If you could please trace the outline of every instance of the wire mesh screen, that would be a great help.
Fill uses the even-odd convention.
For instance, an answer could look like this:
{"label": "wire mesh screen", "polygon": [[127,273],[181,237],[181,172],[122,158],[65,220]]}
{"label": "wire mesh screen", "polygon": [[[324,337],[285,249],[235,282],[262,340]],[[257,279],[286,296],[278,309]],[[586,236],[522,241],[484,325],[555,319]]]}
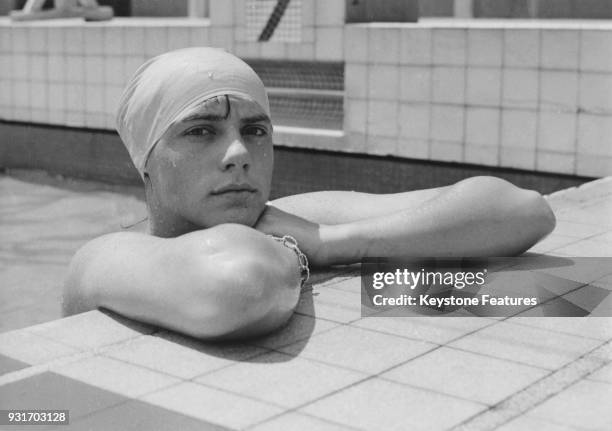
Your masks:
{"label": "wire mesh screen", "polygon": [[265,27],[271,25],[274,29],[269,41],[276,42],[301,42],[302,18],[302,0],[290,0],[285,8],[279,16],[277,5],[277,0],[247,0],[245,13],[246,17],[246,32],[248,41],[257,41]]}
{"label": "wire mesh screen", "polygon": [[343,98],[320,96],[315,97],[304,95],[276,95],[272,94],[269,98],[272,117],[274,124],[298,127],[304,127],[330,129],[342,129],[343,123]]}
{"label": "wire mesh screen", "polygon": [[275,124],[300,127],[308,127],[330,129],[343,129],[343,105],[344,71],[343,63],[325,62],[299,62],[264,60],[247,60],[247,62],[261,78],[268,90],[273,120]]}
{"label": "wire mesh screen", "polygon": [[262,79],[266,87],[287,88],[293,88],[342,91],[344,87],[343,63],[305,62],[292,61],[250,60],[246,59],[247,62]]}

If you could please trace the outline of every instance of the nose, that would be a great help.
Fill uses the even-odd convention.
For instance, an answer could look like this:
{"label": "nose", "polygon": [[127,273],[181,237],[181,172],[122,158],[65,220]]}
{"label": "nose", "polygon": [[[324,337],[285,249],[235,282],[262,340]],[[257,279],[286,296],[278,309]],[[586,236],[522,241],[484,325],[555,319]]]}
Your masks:
{"label": "nose", "polygon": [[251,164],[251,156],[240,135],[231,137],[221,160],[221,168],[223,171],[230,170],[235,170],[237,169],[247,171]]}

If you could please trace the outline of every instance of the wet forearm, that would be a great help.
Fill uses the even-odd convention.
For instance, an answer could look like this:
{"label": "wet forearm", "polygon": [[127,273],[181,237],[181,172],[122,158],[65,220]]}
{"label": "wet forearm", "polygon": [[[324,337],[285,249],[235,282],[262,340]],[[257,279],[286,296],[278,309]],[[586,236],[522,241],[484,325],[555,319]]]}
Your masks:
{"label": "wet forearm", "polygon": [[501,181],[486,179],[475,179],[458,183],[416,208],[409,208],[383,216],[334,226],[321,226],[322,255],[327,264],[353,262],[367,256],[394,257],[444,256],[489,256],[514,255],[526,250],[551,231],[554,226],[554,216],[543,199],[537,193],[522,190]]}
{"label": "wet forearm", "polygon": [[[226,226],[222,228],[196,232],[173,239],[163,239],[141,236],[134,239],[122,236],[85,247],[74,259],[65,291],[65,312],[71,314],[101,307],[107,308],[127,317],[201,338],[221,338],[268,332],[283,323],[290,315],[299,295],[299,281],[293,253],[251,229],[241,226]],[[249,239],[248,246],[241,245],[239,239]]]}

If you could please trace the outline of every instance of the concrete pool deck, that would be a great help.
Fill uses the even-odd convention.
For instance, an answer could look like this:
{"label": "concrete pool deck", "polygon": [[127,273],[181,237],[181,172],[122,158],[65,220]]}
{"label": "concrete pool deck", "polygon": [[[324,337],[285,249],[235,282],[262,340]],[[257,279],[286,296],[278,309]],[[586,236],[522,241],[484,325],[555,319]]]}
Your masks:
{"label": "concrete pool deck", "polygon": [[[352,267],[316,273],[304,290],[296,313],[287,327],[270,336],[238,344],[211,345],[98,311],[51,321],[59,316],[60,284],[73,251],[89,239],[137,221],[144,214],[141,200],[109,191],[58,188],[0,176],[2,226],[1,269],[3,281],[0,338],[0,409],[70,409],[71,429],[444,429],[559,430],[610,429],[612,414],[612,317],[563,318],[541,317],[482,318],[464,317],[361,318],[359,269]],[[612,176],[548,196],[559,223],[553,234],[530,251],[564,257],[612,257]],[[612,291],[612,267],[592,278],[592,274],[571,273],[572,280]]]}

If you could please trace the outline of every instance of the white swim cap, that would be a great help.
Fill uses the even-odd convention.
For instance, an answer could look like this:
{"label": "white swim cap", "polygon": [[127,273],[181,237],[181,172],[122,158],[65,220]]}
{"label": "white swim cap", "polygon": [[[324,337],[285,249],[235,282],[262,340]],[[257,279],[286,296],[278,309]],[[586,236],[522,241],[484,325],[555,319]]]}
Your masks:
{"label": "white swim cap", "polygon": [[259,104],[266,114],[270,116],[269,102],[263,83],[254,71],[243,61],[231,54],[220,49],[203,47],[182,49],[166,53],[149,60],[139,68],[129,82],[121,97],[116,118],[116,128],[142,178],[148,157],[153,148],[169,127],[205,100],[222,95],[236,95],[250,98]]}

